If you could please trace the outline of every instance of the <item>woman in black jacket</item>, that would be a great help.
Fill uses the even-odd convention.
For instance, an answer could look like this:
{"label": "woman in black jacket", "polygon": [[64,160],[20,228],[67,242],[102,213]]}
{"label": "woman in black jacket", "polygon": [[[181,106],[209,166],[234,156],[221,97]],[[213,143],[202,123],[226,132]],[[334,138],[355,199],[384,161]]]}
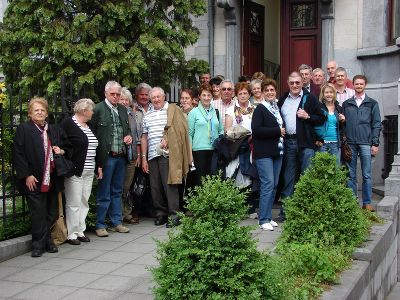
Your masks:
{"label": "woman in black jacket", "polygon": [[[65,185],[66,211],[66,220],[68,233],[67,242],[73,245],[78,245],[82,242],[90,242],[89,238],[84,235],[86,228],[85,220],[89,210],[88,200],[90,196],[91,192],[95,168],[96,149],[98,145],[98,141],[87,124],[87,122],[91,119],[95,105],[91,99],[79,99],[74,106],[74,115],[64,120],[61,125],[73,147],[72,160],[76,168],[75,175],[64,180]],[[99,167],[97,171],[98,178],[102,178],[102,169]]]}
{"label": "woman in black jacket", "polygon": [[254,112],[252,119],[253,155],[259,176],[260,184],[259,224],[260,228],[264,230],[271,230],[279,224],[272,220],[272,207],[274,200],[282,163],[283,149],[283,137],[285,134],[285,129],[283,126],[283,121],[278,108],[276,98],[276,93],[277,85],[275,81],[271,79],[266,79],[262,85],[262,90],[264,94],[264,100],[257,107]]}
{"label": "woman in black jacket", "polygon": [[28,107],[28,114],[30,121],[20,124],[17,129],[14,141],[14,146],[13,157],[19,189],[26,197],[31,214],[32,228],[32,257],[40,257],[44,250],[51,253],[59,252],[51,237],[51,233],[50,229],[57,217],[57,193],[64,189],[63,181],[63,177],[57,176],[54,161],[54,154],[63,155],[68,154],[68,141],[60,128],[54,125],[49,125],[46,121],[48,114],[48,102],[43,98],[34,98],[30,100]]}

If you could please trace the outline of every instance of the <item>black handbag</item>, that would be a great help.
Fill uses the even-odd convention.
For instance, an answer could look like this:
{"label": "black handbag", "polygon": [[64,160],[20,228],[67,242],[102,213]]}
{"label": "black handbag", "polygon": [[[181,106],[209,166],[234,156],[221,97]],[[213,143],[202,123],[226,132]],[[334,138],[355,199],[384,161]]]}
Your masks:
{"label": "black handbag", "polygon": [[341,160],[344,162],[351,162],[352,156],[352,151],[350,147],[347,143],[346,137],[343,136],[341,143]]}
{"label": "black handbag", "polygon": [[57,176],[70,177],[74,175],[75,175],[76,168],[72,161],[66,158],[65,156],[56,154],[54,156],[55,169],[56,169]]}
{"label": "black handbag", "polygon": [[139,168],[137,168],[135,174],[134,179],[131,185],[130,190],[130,194],[139,197],[143,196],[148,188],[149,188],[149,180],[147,175],[143,173],[143,171]]}

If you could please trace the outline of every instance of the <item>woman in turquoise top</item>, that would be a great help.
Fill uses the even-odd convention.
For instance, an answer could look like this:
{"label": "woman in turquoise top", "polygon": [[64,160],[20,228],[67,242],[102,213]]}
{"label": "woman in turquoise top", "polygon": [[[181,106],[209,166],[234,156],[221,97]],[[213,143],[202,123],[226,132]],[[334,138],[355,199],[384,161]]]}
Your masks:
{"label": "woman in turquoise top", "polygon": [[196,185],[201,185],[201,176],[209,175],[211,172],[211,163],[213,152],[213,146],[214,142],[218,137],[219,135],[224,133],[223,125],[219,120],[221,119],[217,112],[211,104],[212,94],[212,87],[208,84],[204,84],[199,88],[200,101],[198,107],[191,110],[188,116],[189,136],[192,147],[194,164],[196,169]]}
{"label": "woman in turquoise top", "polygon": [[340,162],[340,133],[342,129],[345,119],[343,114],[342,109],[336,99],[336,89],[333,84],[327,82],[321,89],[320,98],[326,119],[325,123],[321,127],[320,125],[321,131],[317,132],[318,138],[317,144],[320,148],[319,151],[323,152],[327,152],[331,154],[336,156],[338,165]]}

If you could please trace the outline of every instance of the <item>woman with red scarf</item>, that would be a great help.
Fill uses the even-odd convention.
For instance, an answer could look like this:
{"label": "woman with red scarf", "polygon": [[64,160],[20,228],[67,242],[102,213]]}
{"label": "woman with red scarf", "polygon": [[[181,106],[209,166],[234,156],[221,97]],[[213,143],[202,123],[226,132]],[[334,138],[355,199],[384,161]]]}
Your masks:
{"label": "woman with red scarf", "polygon": [[48,102],[43,98],[33,98],[29,103],[28,110],[28,114],[30,121],[20,124],[17,129],[14,141],[14,164],[18,181],[20,193],[25,194],[31,214],[32,228],[32,257],[40,257],[44,250],[51,253],[59,252],[52,239],[50,228],[54,223],[57,217],[57,210],[58,206],[57,197],[57,192],[64,190],[63,177],[58,177],[55,171],[54,154],[62,155],[66,154],[67,139],[61,129],[54,125],[49,125],[46,121],[48,114]]}

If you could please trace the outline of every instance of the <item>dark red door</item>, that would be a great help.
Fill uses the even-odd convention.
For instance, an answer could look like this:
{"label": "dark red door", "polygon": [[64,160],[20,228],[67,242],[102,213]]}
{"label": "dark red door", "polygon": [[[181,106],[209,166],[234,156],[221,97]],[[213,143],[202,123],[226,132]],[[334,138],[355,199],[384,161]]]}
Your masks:
{"label": "dark red door", "polygon": [[307,64],[314,68],[321,67],[321,31],[320,8],[317,0],[282,0],[281,5],[282,12],[281,19],[281,92],[288,90],[287,83],[287,76],[292,71],[297,70],[298,66],[302,64]]}
{"label": "dark red door", "polygon": [[265,13],[264,6],[250,1],[244,1],[244,13],[242,37],[242,45],[243,49],[242,74],[248,75],[252,76],[254,72],[264,71],[264,21]]}

